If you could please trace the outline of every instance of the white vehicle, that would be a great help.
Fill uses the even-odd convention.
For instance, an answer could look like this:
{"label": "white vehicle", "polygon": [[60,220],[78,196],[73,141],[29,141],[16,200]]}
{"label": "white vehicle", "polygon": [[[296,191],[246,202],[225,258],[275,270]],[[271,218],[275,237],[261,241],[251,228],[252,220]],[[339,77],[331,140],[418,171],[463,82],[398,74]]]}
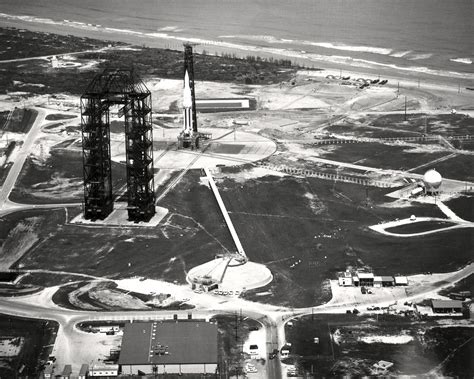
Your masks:
{"label": "white vehicle", "polygon": [[249,373],[256,373],[258,372],[257,368],[253,365],[249,363],[246,366],[246,372]]}

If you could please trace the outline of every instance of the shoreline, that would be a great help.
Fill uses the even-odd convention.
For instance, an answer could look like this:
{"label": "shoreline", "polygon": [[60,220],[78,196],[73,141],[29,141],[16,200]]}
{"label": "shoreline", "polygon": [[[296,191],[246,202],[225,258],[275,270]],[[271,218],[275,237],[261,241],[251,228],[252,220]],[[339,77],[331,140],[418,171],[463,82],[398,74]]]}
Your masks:
{"label": "shoreline", "polygon": [[209,54],[232,54],[239,58],[243,58],[249,55],[255,55],[264,58],[289,59],[293,64],[297,64],[307,68],[321,69],[332,73],[337,72],[344,74],[370,75],[374,78],[384,78],[409,85],[416,86],[420,83],[424,86],[436,86],[440,85],[466,93],[467,88],[474,87],[474,73],[467,73],[436,70],[420,67],[399,67],[394,65],[337,55],[324,55],[303,51],[298,51],[285,48],[266,47],[255,45],[245,45],[240,42],[204,40],[163,33],[145,33],[113,28],[96,27],[91,24],[87,25],[73,22],[64,23],[35,21],[34,17],[11,19],[2,16],[2,27],[6,27],[62,35],[70,35],[114,42],[122,42],[137,46],[176,50],[180,50],[183,43],[187,42],[196,43],[195,52],[201,54],[204,50]]}

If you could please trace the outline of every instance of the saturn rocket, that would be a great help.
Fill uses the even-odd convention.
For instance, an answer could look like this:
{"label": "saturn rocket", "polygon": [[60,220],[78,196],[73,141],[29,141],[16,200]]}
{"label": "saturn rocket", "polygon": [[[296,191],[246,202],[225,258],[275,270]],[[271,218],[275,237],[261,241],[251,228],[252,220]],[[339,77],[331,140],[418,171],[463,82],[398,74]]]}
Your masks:
{"label": "saturn rocket", "polygon": [[193,126],[192,107],[193,105],[188,72],[186,69],[184,78],[183,101],[183,110],[184,114],[183,125],[183,134],[187,136],[192,136],[193,132]]}

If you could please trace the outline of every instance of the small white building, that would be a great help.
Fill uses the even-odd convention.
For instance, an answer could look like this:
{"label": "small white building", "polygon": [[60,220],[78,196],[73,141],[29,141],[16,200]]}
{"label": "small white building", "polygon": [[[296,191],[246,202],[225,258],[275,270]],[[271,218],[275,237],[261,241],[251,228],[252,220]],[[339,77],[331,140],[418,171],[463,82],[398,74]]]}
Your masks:
{"label": "small white building", "polygon": [[53,56],[51,59],[52,68],[58,68],[59,66],[59,62],[56,56]]}
{"label": "small white building", "polygon": [[345,271],[344,273],[339,276],[338,280],[339,286],[352,286],[353,284],[352,276],[350,272],[349,271]]}
{"label": "small white building", "polygon": [[374,279],[373,284],[375,288],[379,288],[382,287],[382,277],[380,276],[374,276]]}
{"label": "small white building", "polygon": [[99,326],[98,329],[100,333],[114,332],[118,332],[120,329],[121,328],[117,325],[105,325],[103,326]]}
{"label": "small white building", "polygon": [[405,276],[395,276],[394,279],[395,286],[407,286],[408,284],[408,278]]}
{"label": "small white building", "polygon": [[88,377],[99,378],[114,378],[118,376],[118,373],[119,365],[115,365],[111,364],[113,365],[92,365],[89,369],[88,373]]}
{"label": "small white building", "polygon": [[53,378],[53,376],[54,370],[53,365],[47,365],[45,368],[43,373],[44,379],[49,379]]}

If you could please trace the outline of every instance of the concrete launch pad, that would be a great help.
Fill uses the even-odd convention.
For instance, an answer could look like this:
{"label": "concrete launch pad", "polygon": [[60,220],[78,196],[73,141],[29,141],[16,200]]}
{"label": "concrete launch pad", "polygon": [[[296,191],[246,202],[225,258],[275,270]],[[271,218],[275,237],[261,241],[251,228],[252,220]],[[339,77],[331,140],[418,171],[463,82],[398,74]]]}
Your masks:
{"label": "concrete launch pad", "polygon": [[[250,132],[222,128],[200,129],[200,132],[212,134],[212,139],[204,143],[209,147],[194,150],[188,149],[178,149],[177,142],[177,138],[181,130],[180,128],[164,129],[154,130],[154,165],[155,169],[192,169],[211,168],[222,165],[225,166],[234,166],[257,161],[265,158],[273,154],[276,150],[277,146],[272,140]],[[111,136],[112,144],[112,160],[119,162],[125,160],[125,151],[122,139],[115,138],[115,136]]]}
{"label": "concrete launch pad", "polygon": [[156,214],[147,222],[136,222],[128,220],[127,203],[123,202],[114,202],[114,209],[108,217],[103,220],[96,220],[94,221],[85,219],[83,213],[80,214],[71,220],[70,223],[75,224],[84,224],[97,226],[118,227],[132,227],[136,226],[145,227],[156,227],[159,223],[168,213],[168,209],[159,206],[155,206]]}
{"label": "concrete launch pad", "polygon": [[195,267],[188,272],[186,280],[191,284],[196,282],[205,277],[218,284],[219,290],[230,291],[243,291],[262,287],[267,285],[273,280],[273,276],[271,272],[265,265],[249,261],[241,264],[237,263],[234,259],[226,257],[218,258]]}

